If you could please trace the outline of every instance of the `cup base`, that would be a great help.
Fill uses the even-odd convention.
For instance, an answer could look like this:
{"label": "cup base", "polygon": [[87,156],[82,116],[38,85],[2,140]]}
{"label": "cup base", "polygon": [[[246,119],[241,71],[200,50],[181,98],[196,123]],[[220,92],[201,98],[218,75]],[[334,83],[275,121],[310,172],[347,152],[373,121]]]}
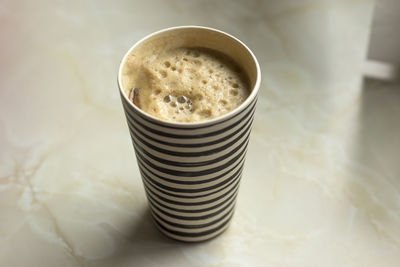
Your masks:
{"label": "cup base", "polygon": [[163,229],[160,225],[154,218],[152,215],[152,219],[153,223],[160,232],[169,238],[176,241],[187,243],[197,243],[206,242],[218,237],[219,236],[225,232],[229,227],[231,223],[232,219],[232,217],[226,224],[226,225],[217,231],[212,233],[212,234],[207,235],[198,237],[186,237],[178,235],[173,234]]}

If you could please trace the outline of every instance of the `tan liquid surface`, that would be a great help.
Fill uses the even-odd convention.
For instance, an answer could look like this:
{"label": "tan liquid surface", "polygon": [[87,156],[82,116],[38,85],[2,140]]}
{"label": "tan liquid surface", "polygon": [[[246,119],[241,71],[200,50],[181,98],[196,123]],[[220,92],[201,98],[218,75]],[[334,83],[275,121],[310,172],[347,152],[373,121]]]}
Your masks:
{"label": "tan liquid surface", "polygon": [[221,53],[212,50],[199,48],[176,48],[142,58],[138,68],[133,72],[133,85],[129,96],[135,105],[147,113],[163,120],[179,122],[196,122],[211,119],[225,114],[240,105],[248,96],[250,92],[247,77],[235,62]]}

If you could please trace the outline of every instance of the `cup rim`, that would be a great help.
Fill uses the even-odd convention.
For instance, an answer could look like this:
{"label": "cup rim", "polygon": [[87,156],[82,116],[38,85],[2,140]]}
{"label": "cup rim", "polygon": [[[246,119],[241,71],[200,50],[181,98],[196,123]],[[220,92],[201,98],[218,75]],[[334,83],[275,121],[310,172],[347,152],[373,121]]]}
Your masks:
{"label": "cup rim", "polygon": [[[147,35],[135,43],[125,54],[120,63],[118,74],[118,84],[120,93],[125,100],[134,109],[146,118],[153,120],[162,125],[184,127],[197,127],[206,126],[212,124],[217,124],[218,122],[222,122],[238,113],[247,107],[257,96],[260,87],[261,81],[261,73],[259,64],[253,52],[241,41],[237,38],[232,35],[220,30],[214,28],[202,26],[192,25],[186,25],[180,26],[171,27],[159,30]],[[132,103],[128,98],[123,89],[121,81],[122,72],[123,66],[127,58],[136,47],[143,43],[147,40],[155,36],[165,32],[179,30],[181,29],[199,29],[211,31],[219,33],[227,36],[237,42],[248,51],[256,67],[256,81],[252,89],[250,94],[245,101],[241,103],[238,107],[220,116],[211,119],[195,122],[178,122],[163,120],[157,117],[151,115],[145,112]]]}

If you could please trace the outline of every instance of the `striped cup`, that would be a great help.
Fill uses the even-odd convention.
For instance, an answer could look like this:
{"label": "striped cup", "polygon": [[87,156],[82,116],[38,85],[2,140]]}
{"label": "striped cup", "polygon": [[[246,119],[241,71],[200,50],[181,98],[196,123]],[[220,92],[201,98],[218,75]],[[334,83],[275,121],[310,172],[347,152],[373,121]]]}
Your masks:
{"label": "striped cup", "polygon": [[[256,58],[247,46],[233,36],[218,30],[196,26],[183,26],[161,30],[142,39],[129,50],[121,62],[118,75],[118,85],[138,164],[154,222],[161,232],[174,239],[190,242],[204,241],[220,234],[228,227],[233,215],[252,125],[260,82],[260,69]],[[129,100],[129,86],[124,76],[127,72],[126,59],[139,46],[143,48],[155,41],[163,41],[170,47],[201,47],[219,51],[227,55],[240,65],[247,74],[250,82],[251,93],[241,105],[223,116],[200,122],[181,123],[164,121],[145,113]]]}

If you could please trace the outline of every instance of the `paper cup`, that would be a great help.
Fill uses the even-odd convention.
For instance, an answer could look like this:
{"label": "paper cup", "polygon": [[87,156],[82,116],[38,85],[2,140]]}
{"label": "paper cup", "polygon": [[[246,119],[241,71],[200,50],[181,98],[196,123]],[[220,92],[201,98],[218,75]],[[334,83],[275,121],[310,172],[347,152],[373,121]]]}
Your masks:
{"label": "paper cup", "polygon": [[[122,102],[130,132],[138,164],[154,222],[161,232],[174,239],[190,242],[204,241],[220,234],[228,227],[233,215],[252,125],[261,77],[259,65],[255,57],[248,47],[233,36],[215,29],[196,26],[183,26],[161,30],[146,37],[135,44],[124,57],[119,68],[118,81]],[[136,48],[149,46],[161,40],[168,48],[181,47],[199,47],[208,48],[222,52],[230,57],[244,69],[250,81],[251,92],[247,99],[237,108],[222,116],[201,122],[181,123],[163,121],[144,112],[129,100],[128,71],[126,60]]]}

